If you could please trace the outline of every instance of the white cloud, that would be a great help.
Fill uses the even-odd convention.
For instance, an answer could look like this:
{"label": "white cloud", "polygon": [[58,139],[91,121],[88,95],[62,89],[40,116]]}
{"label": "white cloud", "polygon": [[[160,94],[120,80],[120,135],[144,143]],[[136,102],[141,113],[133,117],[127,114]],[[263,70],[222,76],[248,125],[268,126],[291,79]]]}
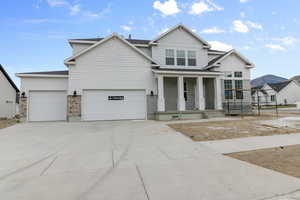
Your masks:
{"label": "white cloud", "polygon": [[87,17],[91,19],[95,19],[100,18],[110,13],[111,11],[111,5],[109,4],[108,6],[99,12],[94,12],[88,11],[84,12],[83,16]]}
{"label": "white cloud", "polygon": [[274,44],[266,44],[265,47],[271,49],[272,50],[281,51],[285,51],[286,50],[283,46]]}
{"label": "white cloud", "polygon": [[299,41],[297,38],[290,36],[286,36],[288,37],[278,38],[273,38],[272,40],[281,42],[283,44],[287,46],[291,46],[295,44]]}
{"label": "white cloud", "polygon": [[125,25],[121,25],[123,26],[119,26],[125,31],[130,32],[132,29],[132,27]]}
{"label": "white cloud", "polygon": [[234,20],[233,23],[233,27],[234,25],[233,29],[238,32],[242,33],[246,33],[249,32],[249,28],[248,27],[245,23],[240,20]]}
{"label": "white cloud", "polygon": [[209,34],[214,34],[225,33],[225,31],[216,27],[211,27],[213,28],[210,28],[202,30],[201,34],[202,33]]}
{"label": "white cloud", "polygon": [[180,12],[180,10],[177,4],[176,0],[169,0],[162,3],[159,1],[155,1],[153,4],[153,8],[159,10],[161,13],[162,11],[163,16],[175,15],[176,14]]}
{"label": "white cloud", "polygon": [[217,41],[209,41],[209,45],[210,44],[212,49],[224,51],[228,51],[232,49],[233,49],[232,45],[231,45]]}
{"label": "white cloud", "polygon": [[69,14],[73,16],[74,15],[76,15],[81,11],[80,6],[81,5],[77,4],[73,5],[68,2],[64,0],[47,0],[48,5],[51,7],[64,7],[68,9],[69,9]]}
{"label": "white cloud", "polygon": [[47,0],[48,5],[51,7],[57,7],[68,6],[71,5],[67,2],[63,0]]}
{"label": "white cloud", "polygon": [[212,2],[212,0],[204,0],[206,1],[201,1],[193,3],[189,12],[191,14],[196,15],[200,15],[205,12],[220,11],[225,9],[221,7]]}
{"label": "white cloud", "polygon": [[80,6],[78,3],[77,5],[71,6],[70,9],[70,15],[76,15],[80,12],[81,8],[80,10]]}
{"label": "white cloud", "polygon": [[250,0],[240,0],[241,3],[246,3]]}
{"label": "white cloud", "polygon": [[191,29],[192,32],[196,33],[198,31],[195,29]]}
{"label": "white cloud", "polygon": [[262,25],[251,21],[247,21],[246,23],[252,28],[262,30],[263,28],[263,26]]}

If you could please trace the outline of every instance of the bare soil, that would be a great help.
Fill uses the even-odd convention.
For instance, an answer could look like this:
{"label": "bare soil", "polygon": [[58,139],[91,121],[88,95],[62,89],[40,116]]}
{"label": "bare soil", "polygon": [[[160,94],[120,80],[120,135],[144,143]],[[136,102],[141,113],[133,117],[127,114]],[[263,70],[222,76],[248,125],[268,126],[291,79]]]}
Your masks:
{"label": "bare soil", "polygon": [[288,175],[300,178],[300,145],[293,145],[291,146],[282,147],[274,148],[257,150],[237,153],[227,154],[228,156],[253,164],[266,168],[274,170]]}
{"label": "bare soil", "polygon": [[0,120],[0,129],[7,128],[7,127],[15,125],[17,122],[18,124],[18,121],[14,119],[9,119],[5,120]]}
{"label": "bare soil", "polygon": [[[238,138],[258,136],[268,136],[275,135],[296,133],[300,133],[300,120],[298,123],[297,127],[276,127],[266,124],[262,124],[263,121],[268,120],[274,120],[279,119],[272,115],[266,115],[262,116],[258,116],[244,117],[245,118],[238,117],[234,120],[219,121],[207,122],[185,123],[171,124],[169,126],[177,131],[182,133],[189,137],[195,141],[206,141],[217,140]],[[290,114],[282,115],[279,117],[294,116],[296,115]]]}

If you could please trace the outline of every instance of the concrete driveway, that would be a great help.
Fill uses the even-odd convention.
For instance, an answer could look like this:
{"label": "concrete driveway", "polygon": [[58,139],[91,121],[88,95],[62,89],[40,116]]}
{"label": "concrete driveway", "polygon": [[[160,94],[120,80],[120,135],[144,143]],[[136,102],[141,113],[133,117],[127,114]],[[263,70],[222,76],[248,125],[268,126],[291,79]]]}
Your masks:
{"label": "concrete driveway", "polygon": [[295,178],[230,158],[217,153],[206,146],[197,144],[181,134],[175,132],[161,122],[147,121],[122,121],[118,122],[63,123],[31,123],[21,124],[5,129],[0,130],[0,191],[1,199],[10,200],[81,200],[114,200],[258,200],[292,192],[300,189],[300,180]]}

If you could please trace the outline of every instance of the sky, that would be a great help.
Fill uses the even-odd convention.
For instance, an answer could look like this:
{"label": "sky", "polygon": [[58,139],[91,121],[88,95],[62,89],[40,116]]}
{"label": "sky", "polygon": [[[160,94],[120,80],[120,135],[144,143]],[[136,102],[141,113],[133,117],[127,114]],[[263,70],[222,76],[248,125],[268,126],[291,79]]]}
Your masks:
{"label": "sky", "polygon": [[300,74],[298,59],[300,55],[300,0],[294,0],[109,0],[14,0],[6,1],[2,0],[0,7],[0,62],[18,86],[20,82],[14,73],[36,71],[67,70],[62,61],[71,55],[71,48],[67,40],[70,39],[96,37],[104,37],[114,32],[127,37],[130,33],[134,39],[152,39],[172,27],[180,23],[185,25],[211,44],[214,49],[227,50],[234,48],[254,63],[256,67],[252,71],[252,79],[267,74],[273,74],[288,78]]}

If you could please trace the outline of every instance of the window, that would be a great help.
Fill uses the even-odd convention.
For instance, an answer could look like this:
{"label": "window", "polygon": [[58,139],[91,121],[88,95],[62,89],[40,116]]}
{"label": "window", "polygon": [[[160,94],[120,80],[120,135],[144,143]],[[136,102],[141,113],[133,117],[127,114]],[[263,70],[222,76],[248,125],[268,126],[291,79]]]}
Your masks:
{"label": "window", "polygon": [[196,51],[188,51],[188,66],[196,66]]}
{"label": "window", "polygon": [[274,102],[276,101],[276,96],[275,95],[271,95],[271,101]]}
{"label": "window", "polygon": [[243,99],[243,80],[235,80],[236,97],[236,99]]}
{"label": "window", "polygon": [[186,58],[185,51],[183,50],[178,50],[176,51],[177,59],[177,65],[180,66],[185,66],[186,64]]}
{"label": "window", "polygon": [[175,65],[175,59],[174,50],[172,49],[166,49],[166,65]]}
{"label": "window", "polygon": [[225,99],[233,99],[233,95],[232,88],[233,90],[232,84],[232,80],[224,80],[225,97]]}
{"label": "window", "polygon": [[239,78],[243,76],[242,72],[234,72],[234,77]]}
{"label": "window", "polygon": [[232,78],[232,72],[225,72],[225,76],[230,78],[231,76]]}

